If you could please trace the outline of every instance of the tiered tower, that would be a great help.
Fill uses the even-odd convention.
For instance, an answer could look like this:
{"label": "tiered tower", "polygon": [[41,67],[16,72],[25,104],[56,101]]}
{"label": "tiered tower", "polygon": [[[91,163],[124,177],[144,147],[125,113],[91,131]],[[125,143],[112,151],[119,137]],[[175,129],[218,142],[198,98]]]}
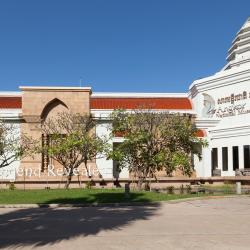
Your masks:
{"label": "tiered tower", "polygon": [[227,58],[228,64],[222,69],[224,70],[231,69],[231,68],[240,66],[243,64],[250,63],[250,17],[249,17],[239,31],[236,36],[232,43],[232,47],[228,50],[228,54]]}

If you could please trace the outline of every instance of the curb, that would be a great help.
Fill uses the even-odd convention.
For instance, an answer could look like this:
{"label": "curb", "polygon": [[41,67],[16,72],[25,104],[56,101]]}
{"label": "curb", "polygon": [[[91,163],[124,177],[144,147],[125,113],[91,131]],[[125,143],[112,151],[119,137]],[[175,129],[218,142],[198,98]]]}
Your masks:
{"label": "curb", "polygon": [[3,208],[62,208],[83,207],[114,207],[135,206],[143,206],[154,205],[169,204],[176,204],[184,202],[200,200],[220,199],[231,198],[250,197],[249,195],[230,195],[226,196],[214,196],[196,197],[186,198],[173,200],[165,201],[142,202],[133,202],[113,203],[94,203],[66,204],[0,204],[0,209]]}

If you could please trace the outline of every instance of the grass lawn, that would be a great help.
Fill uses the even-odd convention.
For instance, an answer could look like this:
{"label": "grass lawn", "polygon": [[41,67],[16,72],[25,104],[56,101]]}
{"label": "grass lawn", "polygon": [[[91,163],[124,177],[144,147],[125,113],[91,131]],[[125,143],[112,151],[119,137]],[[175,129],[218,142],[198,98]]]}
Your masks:
{"label": "grass lawn", "polygon": [[151,192],[141,191],[143,192],[131,192],[129,199],[125,197],[123,189],[71,189],[67,190],[61,189],[53,189],[51,190],[25,190],[27,191],[19,190],[0,190],[0,204],[33,204],[31,203],[40,204],[49,204],[58,203],[62,204],[91,203],[103,203],[126,202],[142,202],[163,201],[179,199],[193,197],[200,197],[209,196],[206,194],[171,194]]}
{"label": "grass lawn", "polygon": [[220,185],[202,185],[205,189],[214,191],[225,192],[223,193],[235,192],[236,188],[235,184],[222,184]]}

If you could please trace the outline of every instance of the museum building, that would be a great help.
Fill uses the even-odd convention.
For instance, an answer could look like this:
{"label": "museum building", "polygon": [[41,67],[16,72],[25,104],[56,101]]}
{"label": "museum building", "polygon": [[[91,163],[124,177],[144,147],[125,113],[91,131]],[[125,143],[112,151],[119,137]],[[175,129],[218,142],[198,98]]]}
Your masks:
{"label": "museum building", "polygon": [[[19,92],[0,92],[0,118],[17,125],[17,136],[25,133],[37,138],[41,137],[41,132],[39,128],[41,122],[56,115],[58,112],[67,111],[80,114],[91,113],[97,121],[96,134],[100,136],[110,134],[110,115],[113,110],[120,108],[128,110],[133,110],[141,106],[149,105],[153,110],[178,113],[193,116],[198,130],[198,136],[206,138],[210,146],[202,148],[202,161],[195,156],[193,160],[196,177],[210,177],[214,175],[229,176],[235,176],[236,169],[250,169],[250,19],[249,17],[237,34],[228,52],[227,63],[220,71],[211,76],[194,81],[190,87],[188,93],[94,93],[90,87],[51,87],[21,86]],[[21,177],[16,175],[18,168],[40,168],[44,161],[40,155],[34,158],[27,158],[14,162],[10,166],[0,170],[0,178],[6,180],[17,180]],[[100,157],[90,164],[106,179],[119,178],[129,179],[129,174],[127,169],[117,172],[115,162],[104,157]],[[109,143],[114,144],[122,141],[123,137],[116,137]]]}

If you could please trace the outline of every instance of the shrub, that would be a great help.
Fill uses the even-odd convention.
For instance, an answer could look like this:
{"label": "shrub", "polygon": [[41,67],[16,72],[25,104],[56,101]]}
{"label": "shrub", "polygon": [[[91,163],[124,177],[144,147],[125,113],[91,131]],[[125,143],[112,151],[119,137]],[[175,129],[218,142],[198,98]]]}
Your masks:
{"label": "shrub", "polygon": [[192,189],[191,185],[186,185],[186,189],[188,194],[191,193]]}
{"label": "shrub", "polygon": [[114,182],[114,186],[116,186],[118,188],[122,187],[121,186],[121,185],[118,179],[117,178]]}
{"label": "shrub", "polygon": [[184,186],[183,183],[180,187],[180,194],[184,194]]}
{"label": "shrub", "polygon": [[144,190],[146,191],[150,191],[150,185],[148,181],[147,181],[144,186]]}
{"label": "shrub", "polygon": [[95,182],[92,180],[88,181],[86,183],[86,188],[89,189],[91,189],[94,185],[95,187]]}
{"label": "shrub", "polygon": [[174,186],[168,186],[167,189],[167,193],[170,194],[174,194]]}
{"label": "shrub", "polygon": [[9,185],[9,190],[15,190],[16,188],[16,187],[14,182],[10,182]]}
{"label": "shrub", "polygon": [[100,182],[100,186],[106,186],[107,184],[103,178]]}

